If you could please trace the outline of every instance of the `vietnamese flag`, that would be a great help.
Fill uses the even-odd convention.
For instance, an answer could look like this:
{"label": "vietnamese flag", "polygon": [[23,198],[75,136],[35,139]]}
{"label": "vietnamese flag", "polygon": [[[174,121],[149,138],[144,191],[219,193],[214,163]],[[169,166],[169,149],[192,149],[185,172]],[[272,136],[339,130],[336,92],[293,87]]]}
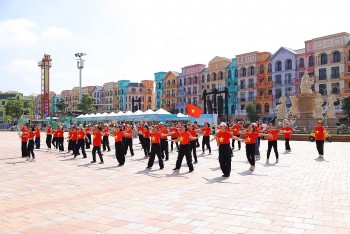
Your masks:
{"label": "vietnamese flag", "polygon": [[199,118],[202,112],[202,109],[193,105],[189,104],[187,104],[187,114],[190,116],[197,118]]}

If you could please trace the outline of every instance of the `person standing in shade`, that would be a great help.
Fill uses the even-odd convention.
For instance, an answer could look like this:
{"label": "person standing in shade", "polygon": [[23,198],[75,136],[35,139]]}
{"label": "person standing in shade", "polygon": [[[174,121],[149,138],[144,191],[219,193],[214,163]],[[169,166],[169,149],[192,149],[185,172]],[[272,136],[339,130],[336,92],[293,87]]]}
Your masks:
{"label": "person standing in shade", "polygon": [[50,149],[51,149],[52,134],[52,130],[49,124],[46,129],[46,144],[49,150]]}
{"label": "person standing in shade", "polygon": [[290,128],[289,122],[287,122],[283,125],[285,126],[281,129],[284,134],[285,144],[285,151],[286,153],[291,152],[290,143],[289,144],[291,137],[291,133],[292,133],[294,129],[291,126]]}
{"label": "person standing in shade", "polygon": [[324,159],[324,139],[325,139],[324,135],[326,131],[326,128],[324,128],[322,120],[319,120],[314,128],[315,135],[316,147],[319,154],[319,157],[317,158]]}
{"label": "person standing in shade", "polygon": [[79,128],[77,132],[77,145],[74,157],[75,159],[78,154],[81,147],[82,155],[83,153],[83,158],[87,158],[87,156],[85,150],[85,140],[88,140],[85,133],[84,128],[83,130],[82,125],[79,125]]}
{"label": "person standing in shade", "polygon": [[87,139],[85,142],[86,148],[86,149],[90,149],[91,141],[91,129],[89,125],[86,125],[85,131]]}
{"label": "person standing in shade", "polygon": [[194,164],[198,163],[198,161],[196,151],[196,139],[199,139],[195,136],[197,136],[197,132],[195,130],[194,126],[190,124],[188,124],[188,131],[191,136],[195,138],[193,141],[191,138],[189,139],[190,151],[191,157],[193,154],[194,160]]}
{"label": "person standing in shade", "polygon": [[[36,134],[34,126],[33,128],[32,126],[28,133],[28,156],[27,161],[35,162],[34,145],[34,137]],[[31,158],[30,156],[32,156],[32,160]]]}
{"label": "person standing in shade", "polygon": [[102,137],[101,128],[96,125],[94,126],[93,137],[93,147],[92,151],[93,161],[92,159],[91,163],[96,163],[96,151],[98,154],[100,159],[100,163],[98,164],[102,164],[104,163],[101,151]]}
{"label": "person standing in shade", "polygon": [[124,134],[125,136],[125,146],[124,151],[125,149],[125,153],[124,155],[128,154],[127,153],[128,147],[130,150],[131,156],[134,156],[133,145],[133,134],[132,125],[128,125],[127,128],[127,129]]}
{"label": "person standing in shade", "polygon": [[117,126],[115,129],[113,136],[115,139],[115,152],[116,158],[119,164],[118,166],[123,166],[125,163],[125,153],[123,141],[124,132],[122,130],[122,126]]}
{"label": "person standing in shade", "polygon": [[21,140],[21,145],[22,157],[28,157],[28,145],[27,147],[28,141],[28,136],[29,132],[27,126],[28,125],[23,125],[22,130],[20,134]]}
{"label": "person standing in shade", "polygon": [[277,138],[280,131],[281,130],[276,129],[270,124],[267,129],[266,133],[267,134],[263,135],[268,137],[268,144],[267,157],[266,164],[270,163],[269,162],[270,155],[272,147],[273,147],[276,158],[276,163],[280,162],[279,161],[279,157],[277,145]]}
{"label": "person standing in shade", "polygon": [[168,141],[167,137],[169,133],[169,132],[166,126],[161,123],[160,124],[159,128],[161,135],[161,140],[160,144],[161,150],[162,159],[166,158],[165,159],[165,161],[167,161],[169,160],[169,156]]}
{"label": "person standing in shade", "polygon": [[187,129],[186,125],[181,125],[180,131],[178,139],[172,141],[181,143],[180,144],[177,160],[176,165],[176,167],[172,170],[176,171],[180,170],[182,162],[184,156],[186,157],[186,161],[189,168],[189,172],[193,172],[194,170],[194,168],[192,162],[192,158],[190,152],[189,139],[195,140],[196,138],[191,136],[187,130]]}
{"label": "person standing in shade", "polygon": [[210,124],[206,122],[204,123],[204,127],[200,129],[197,129],[196,132],[201,132],[203,133],[202,144],[202,155],[206,154],[205,153],[205,146],[209,151],[209,155],[211,155],[210,137],[211,130],[210,125]]}
{"label": "person standing in shade", "polygon": [[[240,138],[240,132],[242,127],[240,123],[239,122],[238,120],[237,123],[232,126],[231,129],[233,133],[233,135],[237,137],[238,138]],[[232,149],[235,149],[235,139],[232,139]],[[241,142],[239,141],[237,141],[238,146],[238,150],[242,149],[241,148]]]}
{"label": "person standing in shade", "polygon": [[59,151],[63,152],[64,150],[64,130],[62,125],[58,131],[58,139]]}
{"label": "person standing in shade", "polygon": [[38,124],[37,124],[35,128],[35,147],[36,149],[40,149],[40,134],[41,136],[40,132],[40,128]]}
{"label": "person standing in shade", "polygon": [[151,143],[152,143],[151,147],[150,156],[148,161],[148,165],[146,169],[151,169],[154,163],[155,157],[155,155],[157,155],[159,163],[160,169],[161,171],[164,167],[164,165],[161,153],[161,144],[160,140],[162,135],[165,135],[160,132],[159,133],[159,128],[160,127],[156,126],[153,128],[154,132],[152,133],[151,134]]}
{"label": "person standing in shade", "polygon": [[103,151],[106,151],[107,148],[108,152],[110,151],[109,140],[109,129],[107,124],[104,125],[103,134],[102,132],[103,136]]}
{"label": "person standing in shade", "polygon": [[[178,138],[178,130],[175,124],[176,123],[172,123],[172,126],[170,130],[171,138],[171,140],[174,140]],[[178,142],[176,142],[171,141],[171,153],[173,150],[173,145],[175,142],[177,150],[178,152],[179,148]]]}
{"label": "person standing in shade", "polygon": [[145,156],[144,158],[147,159],[150,155],[150,133],[148,125],[145,125],[142,130],[143,138],[142,137],[143,141],[143,148]]}

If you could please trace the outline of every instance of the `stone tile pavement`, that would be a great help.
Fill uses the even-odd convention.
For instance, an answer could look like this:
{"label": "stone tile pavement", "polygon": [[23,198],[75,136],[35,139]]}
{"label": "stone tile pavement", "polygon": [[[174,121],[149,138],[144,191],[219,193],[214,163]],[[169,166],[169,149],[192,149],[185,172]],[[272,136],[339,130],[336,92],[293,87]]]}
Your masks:
{"label": "stone tile pavement", "polygon": [[145,170],[147,161],[143,159],[143,152],[138,144],[134,145],[136,152],[134,157],[128,156],[124,167],[116,167],[117,162],[112,152],[105,153],[105,165],[90,165],[92,151],[88,151],[88,159],[72,159],[71,155],[54,151],[48,152],[42,141],[42,150],[36,150],[36,162],[27,162],[20,157],[20,141],[15,132],[0,132],[0,233],[350,233],[350,143],[325,143],[325,161],[315,160],[317,153],[315,143],[307,142],[291,142],[292,152],[284,155],[284,142],[279,141],[280,163],[276,164],[272,152],[269,165],[265,165],[267,142],[261,141],[262,160],[257,163],[255,173],[249,173],[244,150],[234,151],[231,178],[222,178],[217,158],[218,153],[213,143],[213,155],[199,156],[199,163],[195,165],[195,173],[189,173],[185,161],[180,172],[173,172],[177,153],[170,153],[170,161],[166,162],[164,170],[158,170],[157,160],[151,171]]}

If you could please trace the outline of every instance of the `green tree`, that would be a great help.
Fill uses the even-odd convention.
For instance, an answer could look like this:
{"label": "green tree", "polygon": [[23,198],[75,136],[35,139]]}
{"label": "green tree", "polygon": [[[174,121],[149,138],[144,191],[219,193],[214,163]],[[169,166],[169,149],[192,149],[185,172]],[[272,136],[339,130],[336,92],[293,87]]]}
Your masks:
{"label": "green tree", "polygon": [[342,101],[342,107],[343,113],[348,117],[346,118],[350,118],[350,97],[346,97],[348,98],[343,98]]}
{"label": "green tree", "polygon": [[83,94],[82,97],[81,102],[77,105],[78,109],[82,111],[83,114],[87,114],[92,113],[94,109],[92,105],[94,103],[95,99],[89,95],[87,94]]}
{"label": "green tree", "polygon": [[11,118],[11,120],[15,118],[17,120],[23,115],[23,111],[21,103],[18,101],[11,100],[7,102],[5,106],[5,114]]}
{"label": "green tree", "polygon": [[256,108],[256,104],[252,102],[249,102],[246,106],[245,110],[246,108],[247,118],[252,122],[254,122],[258,120],[258,113]]}
{"label": "green tree", "polygon": [[66,103],[65,102],[62,98],[60,101],[56,103],[56,105],[57,109],[61,112],[64,112],[65,110],[69,105]]}

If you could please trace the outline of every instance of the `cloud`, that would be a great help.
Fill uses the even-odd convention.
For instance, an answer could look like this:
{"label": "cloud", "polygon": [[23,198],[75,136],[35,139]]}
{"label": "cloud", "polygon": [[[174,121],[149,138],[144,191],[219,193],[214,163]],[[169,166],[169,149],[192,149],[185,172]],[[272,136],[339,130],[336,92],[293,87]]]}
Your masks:
{"label": "cloud", "polygon": [[8,19],[10,20],[0,21],[0,48],[26,46],[36,44],[38,40],[38,37],[35,31],[39,27],[35,23],[29,20],[25,19]]}
{"label": "cloud", "polygon": [[9,72],[17,74],[31,74],[29,75],[36,74],[40,74],[40,69],[38,66],[38,62],[33,60],[17,59],[11,60],[8,64],[3,67],[3,69]]}
{"label": "cloud", "polygon": [[43,39],[50,40],[54,40],[69,39],[73,37],[73,36],[72,32],[68,29],[57,27],[49,27],[49,28],[43,31],[41,35],[42,35]]}

